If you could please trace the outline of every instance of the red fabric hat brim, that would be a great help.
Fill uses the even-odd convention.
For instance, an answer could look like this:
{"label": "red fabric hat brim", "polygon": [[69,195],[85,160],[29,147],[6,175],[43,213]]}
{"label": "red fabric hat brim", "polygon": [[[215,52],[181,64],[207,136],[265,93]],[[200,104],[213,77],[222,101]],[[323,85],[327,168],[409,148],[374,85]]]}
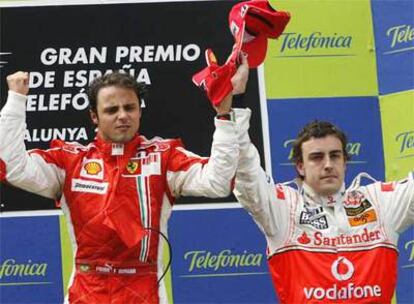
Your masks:
{"label": "red fabric hat brim", "polygon": [[283,32],[290,19],[290,15],[286,12],[273,12],[255,8],[251,7],[246,15],[245,19],[246,23],[246,28],[254,33],[263,34],[270,38],[274,39],[279,37]]}
{"label": "red fabric hat brim", "polygon": [[238,52],[237,46],[233,51],[227,63],[222,66],[218,65],[215,59],[214,53],[210,49],[206,50],[206,59],[208,66],[202,70],[193,75],[192,80],[194,84],[203,89],[206,93],[212,105],[217,106],[224,100],[224,98],[232,92],[233,88],[231,81],[232,76],[234,75],[237,69],[235,63],[233,59],[235,56],[234,54]]}
{"label": "red fabric hat brim", "polygon": [[254,68],[260,65],[265,59],[268,43],[266,38],[278,38],[283,32],[290,19],[290,13],[283,11],[277,11],[272,8],[267,0],[251,0],[249,1],[241,2],[233,6],[229,14],[229,24],[232,34],[235,35],[237,28],[241,28],[243,23],[245,24],[245,35],[242,47],[242,51],[248,54],[249,67]]}
{"label": "red fabric hat brim", "polygon": [[244,52],[248,55],[247,60],[248,60],[249,68],[255,68],[261,64],[262,64],[265,59],[267,51],[268,44],[267,37],[263,35],[260,35],[253,37],[253,39],[247,42],[243,43],[241,48],[243,52]]}

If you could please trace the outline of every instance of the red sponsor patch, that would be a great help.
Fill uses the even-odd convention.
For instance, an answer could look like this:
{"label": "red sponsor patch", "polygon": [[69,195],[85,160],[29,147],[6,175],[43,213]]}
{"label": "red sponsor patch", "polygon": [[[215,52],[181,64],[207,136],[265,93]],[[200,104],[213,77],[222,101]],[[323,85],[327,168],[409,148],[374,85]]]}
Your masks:
{"label": "red sponsor patch", "polygon": [[282,186],[278,184],[276,186],[276,191],[277,197],[278,199],[285,200],[285,194]]}
{"label": "red sponsor patch", "polygon": [[234,176],[231,181],[231,185],[229,186],[231,186],[231,190],[233,191],[235,187],[235,178],[237,177]]}
{"label": "red sponsor patch", "polygon": [[0,159],[0,182],[6,181],[6,165],[4,161]]}
{"label": "red sponsor patch", "polygon": [[302,235],[297,238],[297,241],[302,244],[307,244],[311,242],[311,239],[307,236],[306,232],[303,232]]}
{"label": "red sponsor patch", "polygon": [[381,191],[384,192],[390,192],[394,191],[394,184],[393,182],[390,182],[386,183],[381,183]]}

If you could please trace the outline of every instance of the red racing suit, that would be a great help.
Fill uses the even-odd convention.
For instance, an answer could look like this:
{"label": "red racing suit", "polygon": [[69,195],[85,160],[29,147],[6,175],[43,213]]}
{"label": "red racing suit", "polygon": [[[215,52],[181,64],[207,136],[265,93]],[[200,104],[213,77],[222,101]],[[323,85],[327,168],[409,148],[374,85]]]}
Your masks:
{"label": "red racing suit", "polygon": [[210,158],[204,158],[185,150],[180,140],[150,139],[137,135],[127,144],[111,144],[98,137],[86,146],[54,140],[49,150],[25,150],[24,139],[25,125],[25,96],[10,92],[8,100],[1,113],[0,124],[0,177],[2,181],[31,192],[53,199],[59,199],[68,224],[75,259],[68,297],[69,303],[167,303],[166,291],[162,281],[158,287],[158,279],[166,269],[162,262],[163,248],[166,244],[157,231],[167,234],[167,223],[174,200],[181,195],[222,197],[230,194],[238,156],[236,122],[215,119],[216,128]]}
{"label": "red racing suit", "polygon": [[288,183],[274,185],[272,180],[261,168],[258,152],[246,135],[240,142],[240,155],[235,184],[235,194],[238,200],[251,215],[267,239],[268,263],[275,289],[282,303],[390,303],[395,289],[397,277],[397,245],[399,234],[414,222],[414,177],[412,172],[403,181],[387,183],[375,182],[366,186],[360,186],[361,177],[368,176],[362,172],[346,190],[344,186],[337,194],[327,197],[322,197],[315,194],[309,186],[299,183],[294,188]]}

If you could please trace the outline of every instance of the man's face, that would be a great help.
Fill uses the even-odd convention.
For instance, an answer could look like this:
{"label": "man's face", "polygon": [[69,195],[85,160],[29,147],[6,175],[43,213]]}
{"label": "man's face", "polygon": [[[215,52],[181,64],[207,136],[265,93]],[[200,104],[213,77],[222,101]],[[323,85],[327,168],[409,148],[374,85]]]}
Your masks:
{"label": "man's face", "polygon": [[99,90],[97,97],[97,113],[91,112],[91,118],[98,128],[98,135],[107,142],[121,143],[125,143],[131,140],[138,131],[139,127],[141,113],[139,104],[139,100],[134,90],[115,86],[108,86]]}
{"label": "man's face", "polygon": [[296,167],[299,173],[304,176],[304,180],[318,195],[331,195],[339,191],[343,183],[345,174],[346,164],[341,141],[336,137],[332,135],[321,138],[312,138],[307,141],[302,143],[302,148],[303,162],[296,163]]}

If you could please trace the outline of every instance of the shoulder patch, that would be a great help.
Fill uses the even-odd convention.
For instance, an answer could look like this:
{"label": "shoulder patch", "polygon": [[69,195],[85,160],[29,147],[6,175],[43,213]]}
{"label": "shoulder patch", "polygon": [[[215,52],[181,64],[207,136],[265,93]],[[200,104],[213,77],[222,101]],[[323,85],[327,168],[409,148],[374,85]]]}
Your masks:
{"label": "shoulder patch", "polygon": [[276,195],[278,199],[283,200],[285,200],[286,199],[284,190],[282,185],[280,184],[276,184],[275,187],[276,191]]}
{"label": "shoulder patch", "polygon": [[181,140],[177,139],[166,139],[159,137],[155,137],[149,140],[148,141],[145,137],[141,144],[139,148],[140,150],[145,149],[152,147],[154,150],[154,152],[160,152],[169,150],[171,147],[178,146],[182,146]]}
{"label": "shoulder patch", "polygon": [[0,182],[5,182],[6,180],[6,164],[1,158],[0,160]]}
{"label": "shoulder patch", "polygon": [[388,182],[386,183],[381,183],[381,191],[384,192],[390,192],[394,191],[394,182]]}
{"label": "shoulder patch", "polygon": [[53,149],[54,148],[59,148],[65,151],[70,153],[77,154],[81,151],[87,151],[88,149],[88,147],[76,142],[65,142],[61,140],[53,140],[51,143],[50,147]]}

